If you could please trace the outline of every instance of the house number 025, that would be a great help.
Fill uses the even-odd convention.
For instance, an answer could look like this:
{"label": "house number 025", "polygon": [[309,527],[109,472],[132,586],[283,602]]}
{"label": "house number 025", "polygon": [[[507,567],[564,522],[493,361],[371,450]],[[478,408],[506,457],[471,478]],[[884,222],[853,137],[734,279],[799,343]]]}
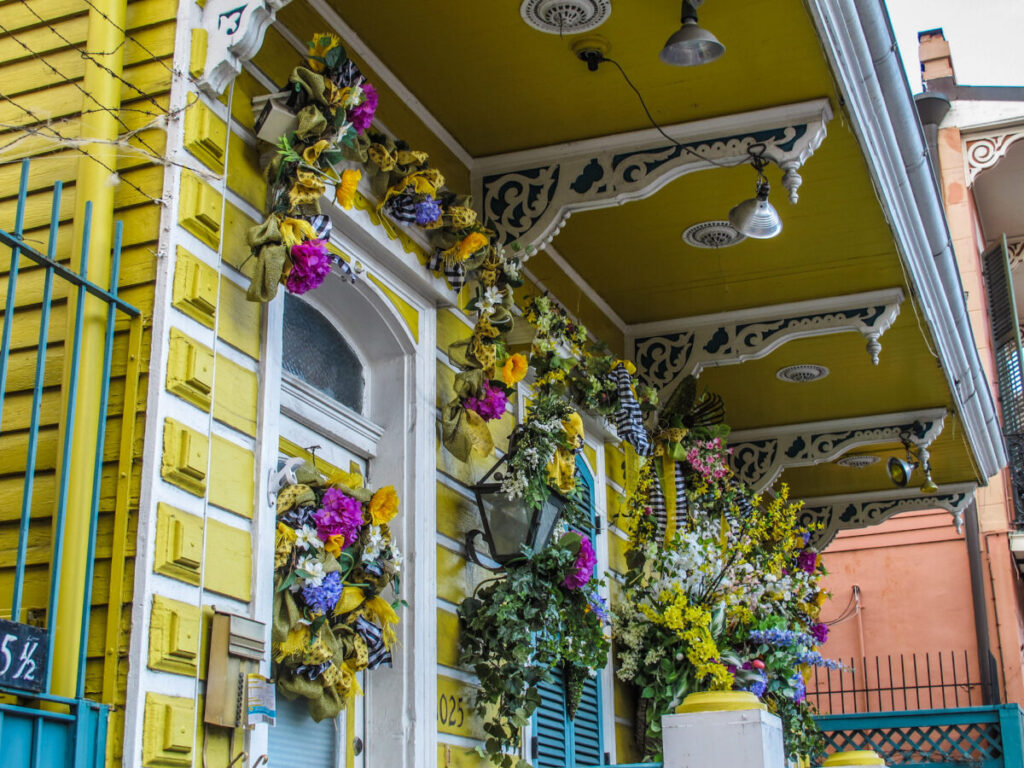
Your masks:
{"label": "house number 025", "polygon": [[438,706],[438,714],[440,723],[446,725],[456,728],[463,727],[465,720],[465,712],[463,702],[463,698],[449,694],[447,695],[443,694],[439,697]]}

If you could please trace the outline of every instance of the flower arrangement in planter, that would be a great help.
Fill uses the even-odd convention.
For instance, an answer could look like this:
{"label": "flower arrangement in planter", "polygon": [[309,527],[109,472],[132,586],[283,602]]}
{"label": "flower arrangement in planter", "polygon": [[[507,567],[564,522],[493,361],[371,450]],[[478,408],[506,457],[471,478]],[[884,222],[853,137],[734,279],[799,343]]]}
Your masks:
{"label": "flower arrangement in planter", "polygon": [[476,751],[502,768],[529,768],[529,764],[512,753],[520,746],[520,732],[542,700],[537,685],[553,679],[551,669],[562,668],[568,682],[569,714],[574,716],[585,680],[606,664],[609,643],[604,630],[608,617],[607,608],[598,592],[600,581],[593,576],[596,559],[588,536],[572,529],[539,553],[524,551],[524,558],[508,568],[503,576],[479,583],[473,595],[462,602],[458,613],[463,623],[460,662],[473,670],[481,683],[475,709],[483,720],[487,739]]}
{"label": "flower arrangement in planter", "polygon": [[320,33],[307,43],[308,55],[304,66],[297,66],[290,75],[285,105],[295,116],[294,122],[276,141],[274,155],[264,172],[268,182],[268,218],[249,230],[248,241],[256,265],[247,295],[250,301],[270,301],[281,283],[292,293],[304,293],[319,286],[334,265],[350,278],[354,273],[344,261],[327,251],[331,220],[320,212],[319,201],[330,183],[338,186],[339,194],[354,181],[349,170],[340,175],[334,168],[344,160],[366,160],[366,135],[378,103],[377,93],[347,54],[337,35]]}
{"label": "flower arrangement in planter", "polygon": [[397,596],[403,559],[387,525],[398,513],[399,499],[391,486],[372,491],[363,487],[359,474],[339,472],[326,479],[308,461],[295,470],[293,480],[278,491],[276,505],[275,566],[272,644],[277,688],[288,698],[307,698],[310,715],[317,721],[335,717],[360,690],[355,674],[384,665],[390,666],[400,599],[386,600],[384,595],[389,589]]}
{"label": "flower arrangement in planter", "polygon": [[[772,500],[756,495],[732,478],[728,465],[728,449],[714,427],[684,428],[682,422],[694,423],[692,410],[715,407],[712,399],[680,395],[691,410],[678,413],[677,433],[666,435],[664,425],[656,456],[644,464],[638,489],[628,499],[632,537],[623,601],[615,606],[614,634],[619,678],[636,686],[640,700],[635,736],[647,756],[659,759],[661,714],[672,712],[688,693],[705,690],[746,690],[755,694],[782,719],[789,755],[816,754],[819,738],[804,697],[804,683],[811,667],[835,665],[816,651],[827,635],[827,628],[818,622],[818,612],[827,595],[818,585],[824,572],[817,554],[807,548],[811,533],[796,522],[802,502],[790,502],[785,484]],[[683,457],[676,462],[683,479],[673,529],[665,530],[655,519],[648,494],[667,455]]]}

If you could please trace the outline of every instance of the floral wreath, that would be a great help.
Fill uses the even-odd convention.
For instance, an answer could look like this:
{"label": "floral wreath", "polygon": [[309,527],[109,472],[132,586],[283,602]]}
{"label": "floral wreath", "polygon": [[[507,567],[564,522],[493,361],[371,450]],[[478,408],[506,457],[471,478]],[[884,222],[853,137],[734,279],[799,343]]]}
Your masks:
{"label": "floral wreath", "polygon": [[[399,499],[390,485],[373,492],[363,487],[359,473],[336,472],[326,479],[309,462],[289,461],[282,473],[287,479],[275,498],[277,514],[272,645],[277,687],[287,698],[306,698],[311,716],[318,721],[338,716],[352,697],[361,693],[356,673],[392,663],[391,649],[396,641],[394,626],[399,619],[396,609],[405,603],[397,599],[403,558],[389,530],[389,523],[398,513]],[[390,587],[397,598],[389,603],[382,595]]]}

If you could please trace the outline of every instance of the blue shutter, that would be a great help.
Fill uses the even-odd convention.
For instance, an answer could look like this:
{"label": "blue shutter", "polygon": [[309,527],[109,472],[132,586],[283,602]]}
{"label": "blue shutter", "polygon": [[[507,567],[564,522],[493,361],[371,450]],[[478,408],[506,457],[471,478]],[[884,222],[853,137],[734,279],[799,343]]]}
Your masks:
{"label": "blue shutter", "polygon": [[534,754],[536,768],[560,768],[571,765],[572,746],[571,739],[572,734],[566,714],[566,692],[561,669],[552,670],[554,680],[549,683],[540,683],[539,688],[541,703],[535,713],[534,724],[536,742]]}
{"label": "blue shutter", "polygon": [[[553,682],[540,684],[541,703],[534,715],[535,750],[533,755],[536,768],[582,768],[604,764],[602,701],[600,676],[585,681],[582,697],[574,720],[567,719],[565,686],[562,669],[552,670]],[[593,500],[593,480],[582,459],[577,457],[578,478],[583,482],[581,490],[581,503],[588,509],[592,527],[591,540],[596,546],[596,510]]]}

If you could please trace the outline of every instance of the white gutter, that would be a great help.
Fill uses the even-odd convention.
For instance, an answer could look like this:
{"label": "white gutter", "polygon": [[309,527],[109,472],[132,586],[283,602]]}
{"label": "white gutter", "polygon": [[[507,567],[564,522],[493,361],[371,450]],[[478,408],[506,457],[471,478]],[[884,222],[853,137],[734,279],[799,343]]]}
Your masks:
{"label": "white gutter", "polygon": [[930,166],[926,144],[909,88],[903,73],[888,15],[882,0],[806,0],[820,38],[835,73],[850,122],[862,145],[874,182],[909,277],[909,282],[931,333],[980,475],[983,483],[1007,464],[1004,444],[993,398],[977,351],[939,189]]}

